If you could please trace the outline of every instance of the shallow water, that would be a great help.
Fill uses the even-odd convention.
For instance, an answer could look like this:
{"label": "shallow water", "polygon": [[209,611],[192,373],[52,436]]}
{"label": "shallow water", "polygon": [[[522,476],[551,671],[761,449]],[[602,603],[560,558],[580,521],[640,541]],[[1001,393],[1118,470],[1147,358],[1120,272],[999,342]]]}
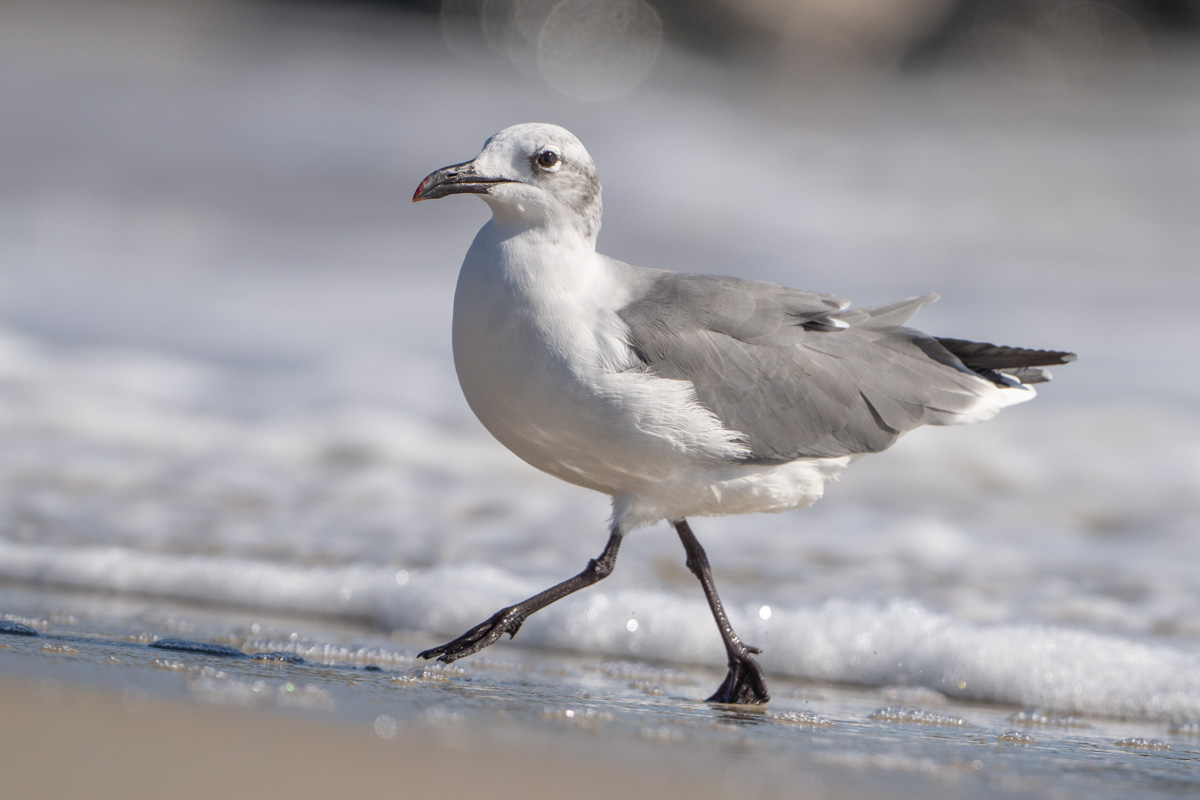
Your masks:
{"label": "shallow water", "polygon": [[[1200,71],[1187,53],[1125,71],[1119,64],[1076,86],[1018,84],[996,76],[929,75],[816,90],[763,86],[755,76],[668,51],[641,90],[601,105],[566,100],[517,68],[450,57],[426,19],[404,18],[361,29],[194,2],[134,16],[121,4],[90,4],[86,38],[40,3],[6,5],[0,32],[0,102],[21,125],[0,126],[0,587],[13,599],[1,612],[56,622],[43,593],[71,587],[64,612],[103,637],[181,635],[158,610],[176,601],[295,617],[295,632],[337,649],[350,634],[402,654],[388,669],[414,671],[411,653],[458,634],[499,608],[575,573],[604,545],[606,501],[530,470],[486,436],[460,398],[449,354],[449,310],[457,264],[486,211],[468,198],[410,206],[409,193],[429,170],[470,157],[494,129],[529,118],[565,123],[588,143],[606,186],[601,250],[640,264],[772,279],[873,304],[937,289],[944,299],[913,322],[935,333],[1080,352],[1033,401],[980,426],[914,432],[889,452],[858,462],[815,508],[787,515],[693,520],[737,629],[759,647],[777,698],[768,714],[816,708],[833,726],[736,725],[767,752],[803,737],[820,756],[911,772],[1027,758],[1004,774],[1051,788],[1195,785],[1188,738],[1169,731],[1200,719],[1200,376],[1191,366],[1200,331],[1200,234],[1189,211],[1200,206]],[[463,663],[451,682],[417,683],[416,706],[380,713],[407,724],[445,703],[489,724],[496,698],[514,697],[521,724],[576,726],[580,692],[607,691],[601,730],[665,727],[708,742],[716,712],[695,702],[718,683],[723,649],[675,538],[661,526],[630,537],[613,578],[530,619],[516,639]],[[288,667],[236,662],[228,682],[165,669],[134,671],[153,686],[255,699],[254,678]],[[1003,739],[1011,712],[1035,708],[1086,719],[1091,728],[1032,728],[1033,742]],[[868,718],[880,707],[908,706],[969,721],[973,729]],[[1,653],[14,670],[48,657],[76,662],[24,639]],[[367,692],[321,685],[344,710],[371,707]],[[225,619],[185,635],[251,638]],[[613,660],[652,677],[616,678],[592,666]],[[1122,739],[1167,740],[1172,751],[1115,746]],[[136,662],[190,657],[137,652]]]}

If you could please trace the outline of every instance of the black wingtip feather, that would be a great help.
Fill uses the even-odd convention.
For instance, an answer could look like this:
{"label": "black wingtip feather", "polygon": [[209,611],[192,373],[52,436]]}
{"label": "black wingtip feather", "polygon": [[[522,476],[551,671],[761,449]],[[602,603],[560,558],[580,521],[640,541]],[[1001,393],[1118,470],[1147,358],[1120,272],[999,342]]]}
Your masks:
{"label": "black wingtip feather", "polygon": [[1042,350],[995,345],[958,339],[937,337],[937,341],[971,370],[1000,370],[1059,365],[1069,363],[1077,359],[1076,354],[1065,351]]}

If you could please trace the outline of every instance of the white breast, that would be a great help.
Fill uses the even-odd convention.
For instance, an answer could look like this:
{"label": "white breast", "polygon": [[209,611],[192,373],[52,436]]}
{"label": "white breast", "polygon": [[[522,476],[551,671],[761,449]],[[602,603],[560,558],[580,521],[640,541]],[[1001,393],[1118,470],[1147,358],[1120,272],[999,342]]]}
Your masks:
{"label": "white breast", "polygon": [[498,440],[527,462],[564,480],[610,494],[632,491],[652,480],[678,475],[696,463],[726,463],[744,450],[735,433],[724,429],[713,415],[696,402],[690,383],[660,379],[637,370],[616,310],[625,304],[628,281],[617,280],[614,263],[588,250],[572,251],[558,242],[548,247],[530,231],[509,237],[492,222],[479,233],[464,262],[455,297],[453,342],[456,368],[464,394],[479,419]]}

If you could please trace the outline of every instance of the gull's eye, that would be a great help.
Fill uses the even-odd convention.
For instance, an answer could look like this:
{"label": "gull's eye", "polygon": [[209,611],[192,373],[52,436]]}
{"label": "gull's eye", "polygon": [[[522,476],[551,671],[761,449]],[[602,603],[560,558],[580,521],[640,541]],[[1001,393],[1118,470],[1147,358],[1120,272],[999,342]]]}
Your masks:
{"label": "gull's eye", "polygon": [[535,163],[541,168],[545,170],[553,170],[559,167],[561,163],[561,158],[555,150],[551,149],[544,149],[535,156]]}

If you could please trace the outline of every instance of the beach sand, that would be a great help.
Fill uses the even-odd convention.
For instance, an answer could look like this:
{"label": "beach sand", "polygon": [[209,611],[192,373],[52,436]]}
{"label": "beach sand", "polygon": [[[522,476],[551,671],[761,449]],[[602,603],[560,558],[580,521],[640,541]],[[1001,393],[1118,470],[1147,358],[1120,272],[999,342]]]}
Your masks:
{"label": "beach sand", "polygon": [[[1122,796],[1169,796],[1196,788],[1200,752],[1195,734],[1160,723],[1062,717],[988,704],[963,704],[919,687],[860,688],[772,679],[773,700],[767,707],[715,706],[700,701],[721,679],[716,671],[542,651],[510,644],[445,668],[415,659],[428,636],[311,619],[275,617],[253,611],[0,585],[0,619],[27,626],[38,635],[0,635],[0,760],[8,798],[204,796],[227,793],[243,796],[296,797],[446,794],[495,798],[557,797],[756,798]],[[179,641],[226,649],[225,653],[177,649]],[[261,652],[282,653],[300,663],[250,658]]]}
{"label": "beach sand", "polygon": [[0,704],[6,720],[3,751],[5,795],[11,798],[132,798],[139,797],[210,798],[214,796],[267,797],[478,795],[497,799],[560,796],[582,799],[641,795],[668,798],[729,797],[712,767],[684,770],[675,765],[629,767],[628,759],[594,758],[576,748],[524,747],[501,743],[485,735],[468,734],[450,741],[410,732],[387,739],[359,726],[109,691],[78,684],[60,684],[48,678],[40,681],[0,679]]}
{"label": "beach sand", "polygon": [[[27,800],[84,796],[102,799],[168,796],[182,800],[226,795],[242,797],[410,796],[419,795],[483,796],[497,800],[538,797],[607,798],[611,797],[702,798],[777,797],[836,798],[873,796],[950,797],[958,784],[936,777],[870,772],[813,763],[800,754],[759,770],[748,745],[729,739],[714,749],[711,737],[703,746],[663,730],[655,736],[613,737],[586,723],[564,729],[565,713],[539,712],[551,719],[542,730],[500,722],[483,714],[426,714],[405,721],[406,700],[379,709],[402,715],[400,720],[383,712],[370,722],[337,713],[338,703],[317,703],[300,710],[261,706],[256,700],[206,692],[163,693],[161,685],[148,688],[129,673],[112,683],[111,666],[135,666],[129,657],[109,654],[105,642],[73,637],[0,637],[0,704],[4,717],[1,752],[6,797]],[[190,682],[234,680],[211,666],[209,656],[174,652],[148,662],[158,674],[191,675]],[[351,691],[358,682],[350,675],[341,688]],[[116,647],[147,649],[143,645],[122,643]]]}

